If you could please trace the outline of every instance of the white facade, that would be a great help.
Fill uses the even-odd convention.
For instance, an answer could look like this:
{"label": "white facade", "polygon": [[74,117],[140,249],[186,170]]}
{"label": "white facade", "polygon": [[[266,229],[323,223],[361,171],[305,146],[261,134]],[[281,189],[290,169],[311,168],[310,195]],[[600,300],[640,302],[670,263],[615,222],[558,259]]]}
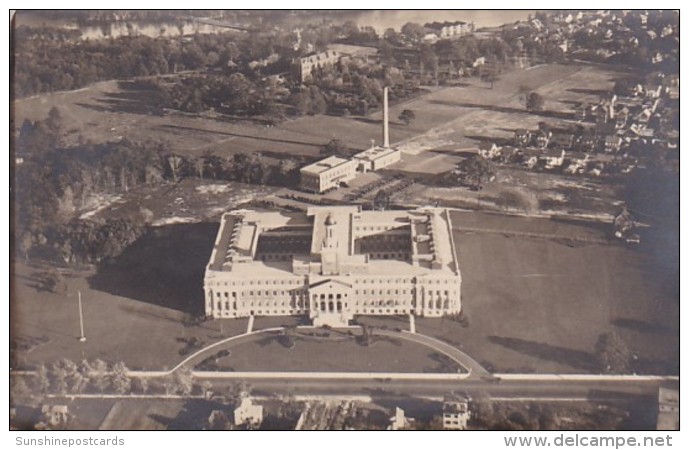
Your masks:
{"label": "white facade", "polygon": [[311,207],[306,213],[262,212],[242,210],[224,214],[204,280],[206,316],[218,318],[234,318],[255,315],[308,315],[315,324],[345,325],[357,314],[378,315],[394,315],[411,314],[433,318],[461,311],[461,278],[448,210],[436,208],[427,208],[411,211],[361,211],[358,207],[340,206],[336,207]]}
{"label": "white facade", "polygon": [[263,418],[263,406],[253,404],[250,398],[243,398],[239,407],[234,410],[234,422],[236,426],[247,425],[254,427],[258,427],[261,425]]}
{"label": "white facade", "polygon": [[301,182],[301,187],[309,192],[320,193],[339,187],[341,183],[350,181],[356,177],[357,162],[352,160],[341,158],[335,156],[331,156],[317,162],[304,167],[300,170]]}
{"label": "white facade", "polygon": [[448,401],[446,400],[443,405],[443,429],[459,430],[463,430],[467,428],[469,417],[470,419],[470,413],[467,401]]}
{"label": "white facade", "polygon": [[341,55],[337,52],[330,50],[322,52],[316,53],[297,58],[293,61],[293,66],[294,74],[300,82],[312,78],[312,71],[315,69],[321,69],[331,67],[338,62]]}
{"label": "white facade", "polygon": [[387,147],[374,147],[357,154],[353,156],[353,160],[357,162],[357,170],[363,172],[374,171],[379,170],[400,161],[401,159],[401,151],[398,149]]}

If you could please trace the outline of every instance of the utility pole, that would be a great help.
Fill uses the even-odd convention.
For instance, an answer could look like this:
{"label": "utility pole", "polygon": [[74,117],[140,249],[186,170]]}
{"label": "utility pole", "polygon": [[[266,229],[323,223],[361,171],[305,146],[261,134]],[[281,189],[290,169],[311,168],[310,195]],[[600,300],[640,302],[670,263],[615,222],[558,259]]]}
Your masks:
{"label": "utility pole", "polygon": [[82,306],[81,293],[79,289],[78,294],[78,302],[79,312],[80,328],[80,332],[79,341],[81,342],[85,342],[86,338],[84,334],[83,315]]}

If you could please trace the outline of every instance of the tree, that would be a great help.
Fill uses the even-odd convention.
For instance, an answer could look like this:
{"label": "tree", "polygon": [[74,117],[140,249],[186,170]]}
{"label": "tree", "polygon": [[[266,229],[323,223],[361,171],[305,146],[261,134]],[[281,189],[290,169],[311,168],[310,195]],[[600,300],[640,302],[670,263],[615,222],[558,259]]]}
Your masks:
{"label": "tree", "polygon": [[473,189],[478,190],[482,189],[484,182],[492,180],[495,176],[497,172],[495,164],[491,161],[478,156],[472,158],[468,158],[457,164],[457,169],[453,172],[455,180],[461,184],[468,186]]}
{"label": "tree", "polygon": [[338,139],[331,139],[326,145],[321,148],[321,155],[326,156],[331,156],[348,157],[348,146],[342,141]]}
{"label": "tree", "polygon": [[406,109],[401,112],[398,119],[405,123],[407,126],[416,118],[415,113],[413,110]]}
{"label": "tree", "polygon": [[389,208],[391,201],[391,197],[389,193],[384,189],[380,189],[376,194],[373,201],[373,205],[374,209],[383,211]]}
{"label": "tree", "polygon": [[101,393],[103,393],[110,383],[108,372],[108,367],[107,363],[100,359],[96,359],[92,365],[92,370],[91,374],[94,387]]}
{"label": "tree", "polygon": [[526,100],[526,109],[529,111],[539,111],[543,110],[545,101],[543,97],[539,94],[535,92],[532,92],[527,95]]}
{"label": "tree", "polygon": [[485,63],[482,67],[481,75],[481,79],[486,82],[490,82],[490,88],[493,89],[495,82],[499,80],[499,68],[497,58],[495,55],[490,55],[486,59]]}
{"label": "tree", "polygon": [[600,370],[604,373],[613,373],[622,374],[631,372],[631,353],[627,345],[616,332],[600,334],[595,347],[595,352]]}
{"label": "tree", "polygon": [[24,232],[18,242],[20,250],[24,255],[25,261],[28,262],[29,258],[30,251],[33,246],[33,237],[31,233],[27,231],[28,232]]}
{"label": "tree", "polygon": [[125,394],[131,390],[131,379],[128,373],[128,369],[123,362],[117,362],[113,367],[111,378],[111,382],[113,387],[118,394]]}
{"label": "tree", "polygon": [[57,392],[61,394],[66,394],[68,390],[70,382],[78,372],[77,371],[77,367],[75,363],[65,358],[63,358],[52,364],[51,373],[55,381],[55,387]]}
{"label": "tree", "polygon": [[84,359],[78,365],[77,371],[79,376],[77,377],[73,386],[73,390],[77,393],[83,392],[87,387],[90,381],[93,369],[91,365],[88,361]]}
{"label": "tree", "polygon": [[173,154],[168,156],[167,161],[173,177],[174,181],[177,182],[182,165],[184,161],[182,157]]}
{"label": "tree", "polygon": [[149,384],[148,379],[144,377],[137,377],[133,379],[133,385],[136,390],[145,395],[148,390]]}
{"label": "tree", "polygon": [[184,367],[175,372],[174,379],[174,384],[177,392],[182,395],[185,396],[189,395],[193,389],[193,379],[190,368]]}
{"label": "tree", "polygon": [[48,374],[48,370],[46,369],[45,365],[41,364],[36,368],[35,376],[33,381],[34,389],[40,393],[44,394],[48,392],[50,388],[50,382]]}
{"label": "tree", "polygon": [[419,41],[425,35],[425,31],[424,27],[417,23],[412,22],[408,22],[402,26],[401,31],[401,35],[411,42],[415,43]]}

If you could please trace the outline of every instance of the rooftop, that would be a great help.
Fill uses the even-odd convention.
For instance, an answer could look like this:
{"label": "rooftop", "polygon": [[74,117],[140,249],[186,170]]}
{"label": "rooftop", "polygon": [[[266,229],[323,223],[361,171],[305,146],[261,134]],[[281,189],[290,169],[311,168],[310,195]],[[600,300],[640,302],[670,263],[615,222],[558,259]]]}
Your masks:
{"label": "rooftop", "polygon": [[[352,273],[376,275],[418,275],[440,273],[460,275],[448,212],[439,208],[426,208],[409,211],[362,211],[356,206],[333,206],[329,207],[310,207],[306,213],[290,212],[239,210],[224,214],[206,275],[216,272],[231,272],[240,276],[289,278],[299,273],[318,273],[322,265],[328,264],[330,274],[348,275]],[[390,238],[397,242],[391,251],[406,254],[395,259],[377,259],[371,256],[370,243],[387,242]]]}
{"label": "rooftop", "polygon": [[319,174],[324,172],[333,168],[349,162],[349,160],[335,156],[329,156],[329,157],[307,166],[301,168],[301,172],[304,173]]}
{"label": "rooftop", "polygon": [[391,154],[397,152],[398,150],[394,148],[390,147],[384,147],[376,146],[363,151],[354,155],[353,158],[363,160],[372,161]]}

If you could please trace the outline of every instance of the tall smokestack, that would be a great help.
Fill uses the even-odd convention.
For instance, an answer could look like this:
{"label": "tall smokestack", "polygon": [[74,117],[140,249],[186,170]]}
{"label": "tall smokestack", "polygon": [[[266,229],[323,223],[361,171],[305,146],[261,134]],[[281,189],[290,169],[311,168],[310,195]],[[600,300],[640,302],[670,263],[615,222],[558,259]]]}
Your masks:
{"label": "tall smokestack", "polygon": [[388,105],[388,88],[384,86],[383,99],[383,147],[389,147],[389,135],[388,122],[389,118]]}

